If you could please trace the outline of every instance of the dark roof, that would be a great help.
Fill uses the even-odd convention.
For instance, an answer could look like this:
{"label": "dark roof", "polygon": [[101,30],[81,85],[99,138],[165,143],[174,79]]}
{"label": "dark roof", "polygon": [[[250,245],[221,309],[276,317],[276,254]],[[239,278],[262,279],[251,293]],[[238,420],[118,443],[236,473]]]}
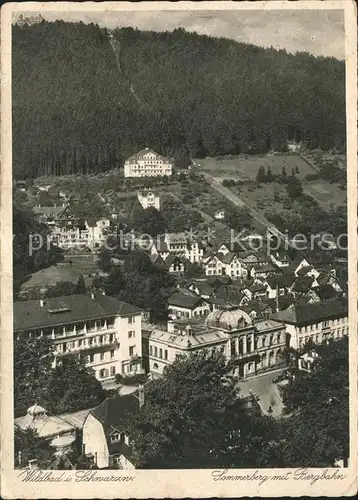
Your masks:
{"label": "dark roof", "polygon": [[293,291],[301,293],[306,292],[310,290],[313,282],[314,282],[314,278],[309,276],[303,275],[305,276],[299,276],[296,280],[293,285],[292,290]]}
{"label": "dark roof", "polygon": [[242,293],[241,288],[236,287],[231,285],[228,286],[221,286],[218,290],[215,298],[223,299],[234,304],[239,304],[245,295]]}
{"label": "dark roof", "polygon": [[280,288],[286,287],[290,287],[295,280],[295,276],[293,275],[284,274],[282,275],[277,275],[269,276],[266,280],[269,286],[273,289],[274,289],[278,286]]}
{"label": "dark roof", "polygon": [[211,285],[206,281],[193,281],[192,285],[196,287],[201,295],[210,295],[214,293],[214,287]]}
{"label": "dark roof", "polygon": [[86,320],[118,315],[122,316],[134,314],[139,314],[143,311],[135,306],[105,295],[97,294],[93,300],[90,295],[79,294],[45,299],[43,308],[38,300],[33,300],[17,302],[14,303],[14,331],[26,330],[32,328],[37,328],[53,326],[76,322]]}
{"label": "dark roof", "polygon": [[165,266],[166,268],[170,268],[171,265],[175,263],[181,263],[185,266],[183,267],[188,266],[189,262],[185,257],[179,256],[172,254],[170,254],[166,257],[165,262]]}
{"label": "dark roof", "polygon": [[290,307],[273,315],[273,318],[281,320],[289,324],[297,325],[299,326],[318,322],[324,320],[346,317],[348,314],[348,301],[343,297],[342,299],[332,299],[320,302],[309,304],[297,304]]}
{"label": "dark roof", "polygon": [[321,285],[317,287],[314,289],[317,294],[321,300],[324,299],[329,299],[337,297],[337,293],[333,286],[329,284],[324,284],[326,285]]}
{"label": "dark roof", "polygon": [[131,394],[122,396],[118,395],[111,398],[108,398],[89,413],[101,422],[106,437],[109,453],[110,455],[117,454],[122,454],[129,459],[132,454],[132,450],[130,446],[121,441],[111,442],[110,436],[114,432],[122,432],[128,435],[127,432],[129,422],[134,415],[139,412],[140,407],[139,404],[138,393]]}
{"label": "dark roof", "polygon": [[234,258],[235,256],[235,254],[231,252],[226,253],[226,254],[219,252],[216,255],[218,259],[222,262],[226,264],[230,264]]}
{"label": "dark roof", "polygon": [[200,296],[178,293],[174,293],[171,297],[169,297],[167,301],[168,305],[176,306],[186,308],[193,309],[199,305],[203,300]]}

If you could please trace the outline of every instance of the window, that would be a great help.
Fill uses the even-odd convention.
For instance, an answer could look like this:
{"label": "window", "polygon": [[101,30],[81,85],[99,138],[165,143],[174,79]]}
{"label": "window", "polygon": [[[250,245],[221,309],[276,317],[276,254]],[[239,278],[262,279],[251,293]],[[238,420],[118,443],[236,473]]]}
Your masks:
{"label": "window", "polygon": [[152,345],[150,345],[149,350],[151,357],[153,354],[153,349]]}
{"label": "window", "polygon": [[116,370],[115,366],[111,366],[110,368],[110,372],[111,376],[114,376],[116,374]]}
{"label": "window", "polygon": [[100,361],[103,361],[104,359],[104,353],[100,353]]}
{"label": "window", "polygon": [[128,316],[128,324],[133,324],[135,322],[135,318],[134,316],[130,316],[129,318]]}
{"label": "window", "polygon": [[134,354],[135,346],[130,346],[129,349],[129,356],[133,356]]}
{"label": "window", "polygon": [[262,340],[262,347],[265,347],[266,343],[266,337],[263,337]]}
{"label": "window", "polygon": [[164,350],[164,359],[167,360],[168,358],[168,351],[166,350]]}
{"label": "window", "polygon": [[94,361],[94,354],[90,354],[88,357],[88,361],[89,363],[93,363]]}
{"label": "window", "polygon": [[135,337],[135,331],[129,331],[128,334],[128,338],[132,338]]}
{"label": "window", "polygon": [[109,334],[108,338],[109,340],[109,342],[113,342],[114,338],[114,335],[113,334]]}
{"label": "window", "polygon": [[[113,433],[111,436],[111,442],[115,442],[120,440],[120,434],[118,433]],[[116,458],[118,458],[117,456]]]}
{"label": "window", "polygon": [[158,351],[157,347],[154,347],[154,356],[157,357],[158,357]]}
{"label": "window", "polygon": [[115,355],[115,350],[111,350],[110,353],[110,358],[113,359]]}
{"label": "window", "polygon": [[322,322],[322,328],[328,327],[329,325],[329,321],[326,321]]}
{"label": "window", "polygon": [[277,336],[277,342],[278,344],[281,343],[281,336],[280,332]]}

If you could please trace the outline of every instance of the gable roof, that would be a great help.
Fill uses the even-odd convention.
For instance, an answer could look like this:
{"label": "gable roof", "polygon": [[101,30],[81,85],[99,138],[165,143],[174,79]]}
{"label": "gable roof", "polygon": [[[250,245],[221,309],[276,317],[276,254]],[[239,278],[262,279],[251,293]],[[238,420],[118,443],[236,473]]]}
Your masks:
{"label": "gable roof", "polygon": [[153,149],[146,148],[136,153],[129,157],[126,161],[129,162],[133,162],[143,158],[143,156],[149,153],[156,155],[157,159],[165,160],[169,160],[168,158],[160,155],[153,150]]}
{"label": "gable roof", "polygon": [[333,298],[337,296],[337,292],[331,284],[326,284],[318,286],[314,289],[317,294],[321,300],[324,299],[329,299]]}
{"label": "gable roof", "polygon": [[272,316],[275,319],[281,320],[289,324],[298,325],[296,326],[306,325],[324,320],[346,317],[348,314],[348,301],[344,298],[342,299],[332,299],[320,302],[304,304],[297,304],[290,307],[283,311],[280,311]]}
{"label": "gable roof", "polygon": [[290,287],[293,283],[295,280],[295,276],[293,275],[284,274],[280,275],[276,275],[270,276],[266,279],[267,284],[269,285],[271,289],[275,289],[277,287],[281,288],[286,287]]}
{"label": "gable roof", "polygon": [[201,302],[206,302],[200,296],[190,295],[188,293],[188,295],[176,292],[172,296],[168,298],[167,303],[169,305],[181,307],[191,309],[193,309],[198,306]]}
{"label": "gable roof", "polygon": [[46,216],[47,217],[56,217],[63,211],[64,207],[62,206],[42,206],[38,207],[33,207],[33,211],[36,215],[40,215],[42,214]]}
{"label": "gable roof", "polygon": [[135,306],[106,295],[98,294],[92,299],[90,295],[80,294],[44,299],[44,306],[42,307],[39,300],[22,301],[14,303],[14,331],[27,330],[33,328],[42,328],[93,319],[115,316],[138,315],[143,311]]}
{"label": "gable roof", "polygon": [[123,433],[127,434],[128,424],[134,415],[138,413],[140,409],[138,394],[138,390],[136,393],[128,394],[122,396],[118,395],[108,398],[90,412],[102,425],[106,437],[108,449],[110,455],[117,454],[123,454],[125,457],[130,458],[132,454],[132,450],[130,446],[121,441],[111,442],[110,436],[115,432]]}

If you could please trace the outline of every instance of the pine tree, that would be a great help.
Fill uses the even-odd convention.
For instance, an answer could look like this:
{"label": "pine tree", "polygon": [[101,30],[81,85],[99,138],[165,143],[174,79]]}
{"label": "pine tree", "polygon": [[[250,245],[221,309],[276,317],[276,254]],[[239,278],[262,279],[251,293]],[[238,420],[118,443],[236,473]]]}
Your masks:
{"label": "pine tree", "polygon": [[78,279],[77,286],[77,294],[85,294],[86,292],[86,287],[84,278],[82,274],[81,274]]}

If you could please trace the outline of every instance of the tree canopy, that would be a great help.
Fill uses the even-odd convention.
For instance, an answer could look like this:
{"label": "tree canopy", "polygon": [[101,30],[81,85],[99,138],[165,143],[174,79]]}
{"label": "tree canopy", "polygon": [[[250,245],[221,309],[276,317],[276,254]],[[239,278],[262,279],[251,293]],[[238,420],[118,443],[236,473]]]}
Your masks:
{"label": "tree canopy", "polygon": [[152,381],[146,386],[145,397],[145,404],[131,425],[130,434],[135,444],[137,466],[141,468],[197,468],[199,463],[201,467],[252,467],[263,466],[266,462],[266,453],[265,448],[275,432],[275,424],[271,418],[258,415],[248,409],[246,400],[240,397],[235,378],[230,375],[231,369],[221,354],[209,354],[201,352],[188,357],[179,357],[168,368],[162,379]]}
{"label": "tree canopy", "polygon": [[14,392],[15,414],[25,413],[29,406],[37,403],[53,413],[60,413],[87,408],[100,403],[105,398],[106,393],[92,371],[84,366],[84,361],[73,355],[68,355],[58,362],[55,368],[52,367],[54,348],[53,340],[46,337],[28,338],[21,336],[14,342]]}
{"label": "tree canopy", "polygon": [[297,371],[295,376],[288,385],[283,388],[283,398],[285,406],[285,411],[289,416],[283,420],[283,437],[280,447],[280,460],[281,466],[301,467],[326,467],[333,466],[337,460],[345,460],[349,455],[349,420],[348,341],[348,337],[314,348],[320,357],[315,363],[313,372]]}
{"label": "tree canopy", "polygon": [[[13,150],[14,172],[17,177],[101,172],[122,165],[124,159],[148,144],[160,153],[173,156],[177,165],[186,168],[190,156],[204,157],[232,153],[261,153],[271,149],[281,151],[292,137],[302,140],[311,148],[345,147],[345,87],[344,62],[333,58],[315,57],[305,53],[289,54],[283,50],[267,49],[222,38],[214,38],[178,29],[161,33],[122,28],[114,31],[115,42],[111,45],[107,31],[94,24],[68,23],[59,21],[13,26]],[[32,89],[30,101],[28,97],[28,88]]]}

